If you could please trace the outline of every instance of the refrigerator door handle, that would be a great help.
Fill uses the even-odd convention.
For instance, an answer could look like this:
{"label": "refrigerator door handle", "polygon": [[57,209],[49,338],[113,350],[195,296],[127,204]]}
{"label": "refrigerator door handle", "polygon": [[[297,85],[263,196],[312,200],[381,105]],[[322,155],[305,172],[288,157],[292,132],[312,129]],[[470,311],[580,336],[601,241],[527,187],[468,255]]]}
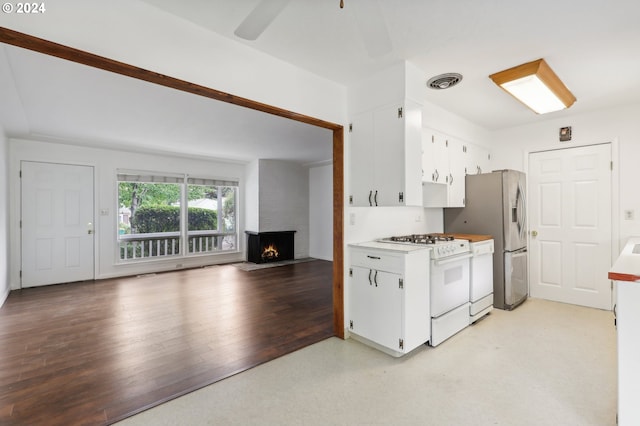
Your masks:
{"label": "refrigerator door handle", "polygon": [[521,187],[520,183],[518,183],[516,198],[517,223],[520,239],[524,240],[526,233],[526,202],[524,192]]}
{"label": "refrigerator door handle", "polygon": [[505,253],[509,253],[513,256],[519,256],[527,253],[528,252],[528,248],[526,247],[524,247],[513,251],[507,252]]}

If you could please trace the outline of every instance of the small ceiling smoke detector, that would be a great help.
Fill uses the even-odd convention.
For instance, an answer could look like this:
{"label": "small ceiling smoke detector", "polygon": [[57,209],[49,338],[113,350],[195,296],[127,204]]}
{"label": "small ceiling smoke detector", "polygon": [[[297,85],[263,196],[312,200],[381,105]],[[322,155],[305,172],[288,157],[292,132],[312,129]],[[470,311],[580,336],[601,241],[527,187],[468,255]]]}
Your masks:
{"label": "small ceiling smoke detector", "polygon": [[439,75],[433,77],[427,81],[427,86],[432,89],[437,90],[442,90],[450,88],[458,84],[462,80],[463,76],[457,73],[448,73]]}

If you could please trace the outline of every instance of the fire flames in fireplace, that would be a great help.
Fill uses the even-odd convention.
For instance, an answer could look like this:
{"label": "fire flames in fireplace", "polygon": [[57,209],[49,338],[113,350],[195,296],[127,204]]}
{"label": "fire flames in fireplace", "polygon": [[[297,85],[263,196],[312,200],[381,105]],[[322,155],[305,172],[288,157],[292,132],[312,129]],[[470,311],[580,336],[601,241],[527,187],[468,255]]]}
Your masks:
{"label": "fire flames in fireplace", "polygon": [[273,244],[269,244],[268,246],[264,247],[261,256],[263,260],[263,261],[267,261],[276,259],[279,257],[279,253],[276,246]]}
{"label": "fire flames in fireplace", "polygon": [[257,232],[245,231],[247,234],[247,261],[258,264],[261,263],[292,260],[294,259],[294,237],[295,231],[275,231]]}

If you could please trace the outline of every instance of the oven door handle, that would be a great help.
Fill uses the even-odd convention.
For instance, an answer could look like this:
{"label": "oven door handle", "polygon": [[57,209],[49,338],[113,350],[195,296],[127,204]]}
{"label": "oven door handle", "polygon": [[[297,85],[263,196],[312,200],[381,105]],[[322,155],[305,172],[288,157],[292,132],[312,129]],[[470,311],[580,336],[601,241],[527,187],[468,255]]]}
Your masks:
{"label": "oven door handle", "polygon": [[434,265],[437,266],[455,262],[461,260],[467,259],[473,257],[473,254],[469,253],[468,254],[460,255],[454,257],[450,257],[442,259],[433,259]]}

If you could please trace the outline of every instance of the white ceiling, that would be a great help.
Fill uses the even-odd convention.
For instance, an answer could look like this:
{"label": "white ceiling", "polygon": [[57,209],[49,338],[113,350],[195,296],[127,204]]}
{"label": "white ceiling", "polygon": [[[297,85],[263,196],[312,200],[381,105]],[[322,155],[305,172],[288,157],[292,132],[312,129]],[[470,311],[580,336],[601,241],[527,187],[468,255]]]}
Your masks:
{"label": "white ceiling", "polygon": [[[339,0],[291,0],[256,41],[244,41],[232,33],[259,0],[143,0],[149,4],[215,32],[345,85],[401,60],[408,60],[423,70],[426,79],[437,74],[455,72],[463,74],[462,82],[449,90],[436,91],[425,88],[424,99],[491,131],[553,118],[568,117],[578,113],[640,102],[640,3],[636,0],[546,0],[526,1],[500,0],[344,0],[345,8],[339,9]],[[6,47],[0,62],[0,113],[9,134],[29,133],[58,138],[136,145],[170,151],[173,143],[179,141],[181,150],[188,153],[247,160],[251,154],[265,158],[286,158],[303,162],[329,160],[331,148],[329,131],[162,88],[91,70],[52,59]],[[491,73],[543,57],[577,97],[577,102],[569,110],[538,116],[519,104],[495,86],[488,77]],[[356,24],[363,1],[378,1],[394,51],[373,58],[367,53],[364,36]],[[47,69],[52,82],[32,77],[37,69]],[[98,117],[109,117],[108,122],[99,122]],[[70,90],[69,82],[79,87]]]}
{"label": "white ceiling", "polygon": [[39,140],[65,141],[75,144],[164,153],[178,153],[194,156],[203,156],[250,162],[254,158],[289,160],[311,165],[332,159],[332,133],[328,130],[149,83],[15,47],[0,44],[0,120],[8,135],[15,137],[33,137]]}
{"label": "white ceiling", "polygon": [[[464,75],[460,85],[444,91],[425,90],[425,99],[490,130],[494,130],[587,111],[640,102],[640,2],[636,0],[537,0],[533,1],[499,0],[344,0],[345,8],[339,9],[339,0],[292,0],[256,41],[246,42],[234,36],[233,31],[259,0],[192,0],[177,2],[170,0],[144,0],[149,3],[218,33],[248,44],[269,54],[346,85],[365,75],[401,60],[408,60],[424,71],[425,79],[442,73],[455,72]],[[488,77],[492,73],[543,57],[575,95],[578,101],[569,110],[544,116],[537,116],[496,87]],[[374,58],[368,55],[356,22],[361,2],[379,2],[393,46],[393,52]]]}

